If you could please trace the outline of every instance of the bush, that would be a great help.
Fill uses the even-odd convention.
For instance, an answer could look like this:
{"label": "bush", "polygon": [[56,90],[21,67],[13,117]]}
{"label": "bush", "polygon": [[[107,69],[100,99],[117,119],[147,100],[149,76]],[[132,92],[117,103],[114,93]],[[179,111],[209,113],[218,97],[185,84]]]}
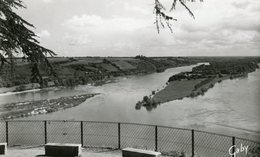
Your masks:
{"label": "bush", "polygon": [[144,102],[146,102],[150,99],[149,98],[148,96],[144,96],[143,99]]}

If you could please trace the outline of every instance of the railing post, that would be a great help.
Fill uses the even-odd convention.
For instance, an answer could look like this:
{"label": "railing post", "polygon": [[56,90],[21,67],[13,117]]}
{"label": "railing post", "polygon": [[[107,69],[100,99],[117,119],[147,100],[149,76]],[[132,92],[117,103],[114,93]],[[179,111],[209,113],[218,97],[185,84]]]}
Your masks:
{"label": "railing post", "polygon": [[194,130],[192,128],[191,132],[192,138],[191,137],[192,142],[191,140],[192,144],[192,157],[196,156],[195,155],[194,144],[195,144],[194,141]]}
{"label": "railing post", "polygon": [[155,151],[158,151],[158,128],[156,124],[155,129]]}
{"label": "railing post", "polygon": [[121,149],[121,126],[119,122],[118,125],[118,149]]}
{"label": "railing post", "polygon": [[44,135],[45,139],[45,143],[46,145],[48,141],[47,136],[47,121],[45,119],[44,124]]}
{"label": "railing post", "polygon": [[9,141],[8,136],[8,121],[6,121],[6,139],[7,147],[9,142],[8,139]]}
{"label": "railing post", "polygon": [[232,150],[232,155],[233,153],[232,157],[235,157],[235,146],[234,148],[235,144],[235,137],[232,137],[232,147],[233,145]]}
{"label": "railing post", "polygon": [[81,130],[81,145],[84,146],[83,135],[84,135],[83,128],[83,121],[80,122]]}

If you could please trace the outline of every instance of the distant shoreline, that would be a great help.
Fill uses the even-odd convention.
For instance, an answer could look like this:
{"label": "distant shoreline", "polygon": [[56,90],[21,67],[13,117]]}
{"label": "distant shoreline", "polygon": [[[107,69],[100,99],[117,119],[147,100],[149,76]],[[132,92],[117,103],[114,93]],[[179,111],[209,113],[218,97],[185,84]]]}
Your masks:
{"label": "distant shoreline", "polygon": [[148,74],[158,72],[162,72],[170,68],[185,66],[195,64],[198,62],[197,59],[186,58],[180,57],[153,57],[137,56],[135,57],[124,58],[110,57],[73,57],[53,58],[49,58],[50,61],[57,74],[57,77],[51,76],[47,73],[45,69],[41,69],[42,78],[42,82],[37,83],[33,83],[31,79],[31,73],[30,67],[27,63],[23,63],[20,58],[15,58],[15,71],[12,75],[7,64],[3,68],[2,74],[0,78],[0,93],[13,92],[17,92],[38,89],[43,89],[53,87],[71,87],[79,85],[87,85],[89,84],[97,86],[113,82],[117,77]]}

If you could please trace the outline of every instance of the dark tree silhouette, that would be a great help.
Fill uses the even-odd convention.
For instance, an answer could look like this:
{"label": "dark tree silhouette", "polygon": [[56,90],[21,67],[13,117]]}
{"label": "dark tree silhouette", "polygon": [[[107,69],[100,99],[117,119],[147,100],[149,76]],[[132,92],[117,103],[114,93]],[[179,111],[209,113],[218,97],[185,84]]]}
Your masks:
{"label": "dark tree silhouette", "polygon": [[54,52],[39,45],[39,41],[36,39],[37,35],[32,31],[28,28],[34,28],[34,26],[28,22],[18,15],[13,11],[14,9],[25,8],[21,0],[0,0],[0,58],[1,64],[0,68],[2,68],[5,63],[11,64],[11,61],[8,61],[7,57],[11,59],[14,54],[18,54],[22,55],[23,59],[27,60],[31,65],[32,79],[42,84],[42,78],[38,67],[41,62],[45,64],[49,69],[52,74],[54,74],[52,67],[47,58],[47,56],[54,56],[55,54]]}
{"label": "dark tree silhouette", "polygon": [[[172,21],[176,21],[178,20],[172,17],[173,16],[168,15],[165,13],[166,9],[164,5],[159,1],[161,0],[155,0],[154,8],[154,12],[156,17],[155,22],[157,28],[158,34],[160,31],[160,25],[163,28],[165,28],[165,23],[170,30],[172,34],[172,32],[173,32],[171,23],[169,22]],[[175,10],[177,3],[178,3],[184,7],[189,13],[192,17],[193,18],[195,19],[195,17],[193,13],[186,4],[186,2],[195,2],[195,0],[172,0],[172,4],[170,10],[171,11]],[[200,0],[200,2],[203,2],[203,0]]]}

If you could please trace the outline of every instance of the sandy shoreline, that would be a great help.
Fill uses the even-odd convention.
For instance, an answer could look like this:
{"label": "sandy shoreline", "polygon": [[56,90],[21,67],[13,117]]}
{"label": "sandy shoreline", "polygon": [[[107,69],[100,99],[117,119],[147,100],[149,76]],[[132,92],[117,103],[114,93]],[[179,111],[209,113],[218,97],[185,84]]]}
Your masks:
{"label": "sandy shoreline", "polygon": [[0,119],[4,119],[5,120],[9,119],[20,118],[37,115],[42,114],[46,114],[74,107],[79,105],[88,99],[98,94],[85,94],[83,95],[78,95],[65,97],[61,97],[56,99],[32,101],[28,101],[12,103],[3,104],[0,108]]}

